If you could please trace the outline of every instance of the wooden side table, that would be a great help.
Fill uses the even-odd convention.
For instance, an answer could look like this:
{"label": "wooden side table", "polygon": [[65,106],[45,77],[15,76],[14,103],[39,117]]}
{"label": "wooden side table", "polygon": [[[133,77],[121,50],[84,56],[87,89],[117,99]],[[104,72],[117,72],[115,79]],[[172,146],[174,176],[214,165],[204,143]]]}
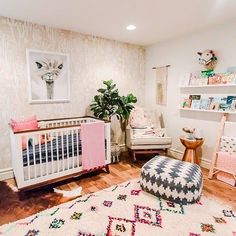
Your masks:
{"label": "wooden side table", "polygon": [[198,140],[192,140],[184,138],[181,137],[180,139],[181,143],[185,146],[185,150],[182,161],[185,161],[198,164],[198,165],[200,164],[199,159],[199,158],[196,153],[196,149],[201,146],[204,142],[204,139]]}

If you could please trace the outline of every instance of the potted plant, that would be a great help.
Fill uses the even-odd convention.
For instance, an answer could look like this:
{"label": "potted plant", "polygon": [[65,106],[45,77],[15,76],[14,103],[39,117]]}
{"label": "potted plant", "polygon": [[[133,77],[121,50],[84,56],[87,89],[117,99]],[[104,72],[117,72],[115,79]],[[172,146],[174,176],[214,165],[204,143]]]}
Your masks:
{"label": "potted plant", "polygon": [[130,113],[133,108],[133,104],[137,102],[137,98],[131,93],[126,96],[120,96],[118,90],[112,80],[107,80],[109,81],[103,81],[103,84],[107,87],[98,89],[98,95],[95,95],[90,107],[94,114],[94,116],[99,118],[106,119],[110,121],[112,116],[116,116],[118,120],[125,121],[128,119]]}
{"label": "potted plant", "polygon": [[112,80],[107,80],[109,81],[102,81],[106,88],[101,88],[97,90],[98,94],[94,96],[94,100],[92,102],[90,106],[91,111],[93,111],[95,117],[106,119],[110,121],[113,116],[116,116],[120,123],[121,128],[122,132],[124,132],[126,127],[127,121],[131,111],[134,107],[133,104],[137,102],[137,98],[131,93],[126,96],[120,96],[119,92]]}

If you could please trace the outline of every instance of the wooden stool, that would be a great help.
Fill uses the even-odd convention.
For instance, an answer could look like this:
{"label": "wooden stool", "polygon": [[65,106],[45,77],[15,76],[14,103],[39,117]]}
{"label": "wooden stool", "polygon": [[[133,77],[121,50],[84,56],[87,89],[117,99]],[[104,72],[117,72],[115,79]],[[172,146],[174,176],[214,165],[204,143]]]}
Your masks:
{"label": "wooden stool", "polygon": [[186,161],[192,163],[200,164],[199,159],[196,153],[196,149],[201,146],[204,142],[204,140],[203,139],[199,140],[192,140],[184,138],[180,138],[181,143],[186,147],[183,157],[183,159],[181,160]]}

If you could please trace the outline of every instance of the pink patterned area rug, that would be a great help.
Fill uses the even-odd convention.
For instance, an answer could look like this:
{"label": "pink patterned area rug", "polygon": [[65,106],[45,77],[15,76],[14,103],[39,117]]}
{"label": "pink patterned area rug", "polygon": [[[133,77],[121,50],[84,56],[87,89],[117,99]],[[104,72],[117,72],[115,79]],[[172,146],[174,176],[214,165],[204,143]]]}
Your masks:
{"label": "pink patterned area rug", "polygon": [[216,236],[236,236],[236,213],[213,200],[207,198],[203,196],[199,202],[192,205],[182,206],[156,197],[142,191],[138,180],[134,180],[88,195],[84,196],[44,211],[22,220],[9,224],[0,227],[0,235],[29,236],[125,236],[203,236]]}

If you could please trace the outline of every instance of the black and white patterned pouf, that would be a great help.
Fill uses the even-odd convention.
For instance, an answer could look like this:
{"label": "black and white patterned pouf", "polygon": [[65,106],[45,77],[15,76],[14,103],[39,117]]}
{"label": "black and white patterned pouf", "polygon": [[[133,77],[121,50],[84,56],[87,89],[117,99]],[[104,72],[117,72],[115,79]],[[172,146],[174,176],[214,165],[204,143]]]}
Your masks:
{"label": "black and white patterned pouf", "polygon": [[194,203],[199,200],[202,190],[203,185],[202,174],[200,167],[198,165],[169,158],[164,156],[155,157],[149,161],[142,167],[141,174],[140,185],[143,190],[156,196],[164,199],[170,201],[180,204]]}

